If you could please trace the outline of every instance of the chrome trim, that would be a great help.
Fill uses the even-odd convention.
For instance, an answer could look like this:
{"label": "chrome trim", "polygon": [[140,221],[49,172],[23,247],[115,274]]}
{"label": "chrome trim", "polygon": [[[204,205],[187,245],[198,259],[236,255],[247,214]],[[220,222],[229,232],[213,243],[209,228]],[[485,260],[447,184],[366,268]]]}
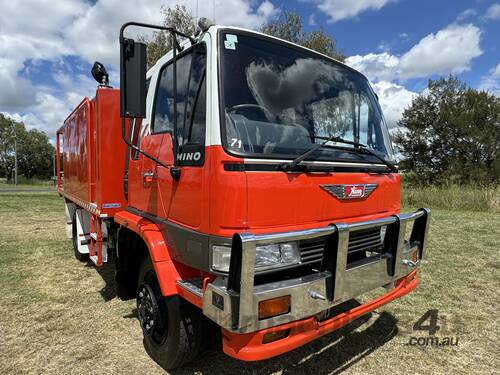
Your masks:
{"label": "chrome trim", "polygon": [[[304,161],[300,163],[301,165],[320,166],[354,167],[388,167],[384,164],[367,163],[345,162],[339,162],[317,161]],[[244,164],[270,164],[268,165],[277,164],[289,164],[294,160],[284,159],[259,159],[243,158]]]}
{"label": "chrome trim", "polygon": [[[349,239],[349,226],[346,224],[340,223],[336,225],[338,232],[338,242],[336,262],[337,268],[336,266],[337,271],[340,269],[344,271],[347,267],[347,259]],[[335,272],[334,279],[334,300],[339,300],[341,296],[341,292],[345,287],[345,277],[344,272],[340,272]]]}
{"label": "chrome trim", "polygon": [[411,261],[413,260],[403,259],[402,262],[402,264],[409,266],[411,268],[415,268],[418,264],[418,260],[417,262]]}
{"label": "chrome trim", "polygon": [[[395,281],[409,274],[416,267],[403,260],[411,258],[413,252],[420,251],[420,255],[425,251],[420,244],[412,244],[405,240],[406,224],[410,221],[420,220],[419,233],[413,231],[411,236],[418,236],[420,242],[422,238],[424,248],[429,219],[430,209],[421,209],[413,213],[395,215],[379,219],[355,223],[337,223],[327,227],[291,232],[256,235],[249,233],[237,234],[242,243],[240,288],[238,293],[227,289],[227,278],[217,277],[213,283],[209,283],[203,296],[203,310],[204,314],[226,329],[238,333],[247,333],[312,316],[343,302],[380,287],[394,285]],[[335,269],[324,271],[294,279],[254,286],[256,245],[283,242],[320,237],[334,234],[337,239],[337,248],[327,250],[335,252],[336,261]],[[388,240],[393,246],[392,253],[384,253],[369,257],[347,268],[347,256],[350,232],[376,227],[390,224],[393,235]],[[261,301],[287,295],[291,296],[291,309],[289,313],[261,320],[258,319],[258,308]],[[222,308],[213,304],[214,297],[223,300]],[[331,301],[319,297],[328,296],[333,283],[333,297]]]}
{"label": "chrome trim", "polygon": [[196,285],[196,280],[177,280],[176,284],[200,298],[204,297],[203,296],[203,292],[199,285]]}
{"label": "chrome trim", "polygon": [[[340,200],[363,199],[367,198],[378,186],[378,184],[323,184],[319,187],[334,197]],[[345,191],[347,187],[358,187],[363,185],[364,190],[362,196],[354,197],[347,196]]]}

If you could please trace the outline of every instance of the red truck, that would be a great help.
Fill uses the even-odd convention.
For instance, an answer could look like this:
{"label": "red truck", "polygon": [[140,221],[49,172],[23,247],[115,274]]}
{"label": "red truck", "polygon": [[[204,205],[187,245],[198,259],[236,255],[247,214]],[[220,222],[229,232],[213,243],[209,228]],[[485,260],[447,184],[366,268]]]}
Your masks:
{"label": "red truck", "polygon": [[[204,339],[204,320],[208,319],[220,326],[224,353],[245,361],[263,360],[290,351],[412,291],[418,285],[417,269],[424,252],[431,210],[423,208],[411,213],[400,213],[400,180],[389,135],[376,95],[362,74],[336,60],[289,42],[241,28],[210,25],[202,20],[197,36],[187,36],[171,28],[129,22],[120,29],[120,90],[109,87],[106,69],[96,62],[92,72],[99,84],[94,99],[85,98],[65,121],[57,133],[58,192],[65,198],[67,231],[77,259],[115,267],[117,295],[122,299],[137,299],[137,312],[148,354],[165,369],[177,368],[195,358]],[[173,49],[146,72],[146,45],[123,35],[131,26],[164,30],[171,37]],[[384,286],[382,296],[355,307],[348,307],[346,302]]]}

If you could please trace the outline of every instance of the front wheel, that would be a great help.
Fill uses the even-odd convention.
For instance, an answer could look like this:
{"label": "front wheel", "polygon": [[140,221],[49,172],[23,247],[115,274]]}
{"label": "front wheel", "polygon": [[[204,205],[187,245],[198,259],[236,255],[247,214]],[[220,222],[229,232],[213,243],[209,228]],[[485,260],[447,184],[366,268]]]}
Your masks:
{"label": "front wheel", "polygon": [[148,257],[141,266],[139,274],[139,284],[137,292],[137,314],[143,333],[143,342],[147,353],[162,367],[167,370],[177,368],[193,360],[199,354],[202,338],[202,315],[199,309],[177,297],[163,297],[153,268],[150,260]]}

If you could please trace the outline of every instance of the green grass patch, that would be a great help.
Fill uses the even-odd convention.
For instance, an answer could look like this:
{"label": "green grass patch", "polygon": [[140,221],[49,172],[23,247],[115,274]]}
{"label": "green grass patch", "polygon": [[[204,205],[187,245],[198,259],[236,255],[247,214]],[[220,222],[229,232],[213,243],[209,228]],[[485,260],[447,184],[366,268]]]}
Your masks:
{"label": "green grass patch", "polygon": [[4,178],[0,178],[0,190],[4,189],[18,189],[41,188],[55,188],[54,181],[50,180],[41,180],[36,178],[28,179],[23,176],[18,176],[18,184],[14,185],[13,181],[8,181]]}
{"label": "green grass patch", "polygon": [[474,186],[436,186],[420,187],[404,186],[402,195],[403,199],[403,205],[417,207],[427,207],[451,210],[458,210],[487,212],[500,212],[500,187]]}

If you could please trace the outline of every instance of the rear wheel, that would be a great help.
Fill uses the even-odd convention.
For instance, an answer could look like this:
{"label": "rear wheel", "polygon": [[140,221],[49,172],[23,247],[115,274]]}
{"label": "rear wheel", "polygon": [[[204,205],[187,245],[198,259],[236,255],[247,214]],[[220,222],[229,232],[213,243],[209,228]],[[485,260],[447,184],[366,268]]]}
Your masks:
{"label": "rear wheel", "polygon": [[72,237],[73,249],[75,258],[81,262],[87,262],[89,258],[89,254],[87,253],[80,253],[78,249],[78,241],[80,240],[78,235],[76,217],[76,210],[72,221]]}
{"label": "rear wheel", "polygon": [[178,297],[163,298],[153,267],[148,257],[142,264],[139,274],[139,284],[137,292],[137,314],[143,333],[143,342],[147,353],[161,366],[167,370],[179,367],[193,360],[199,353],[202,340],[202,315],[200,310]]}

